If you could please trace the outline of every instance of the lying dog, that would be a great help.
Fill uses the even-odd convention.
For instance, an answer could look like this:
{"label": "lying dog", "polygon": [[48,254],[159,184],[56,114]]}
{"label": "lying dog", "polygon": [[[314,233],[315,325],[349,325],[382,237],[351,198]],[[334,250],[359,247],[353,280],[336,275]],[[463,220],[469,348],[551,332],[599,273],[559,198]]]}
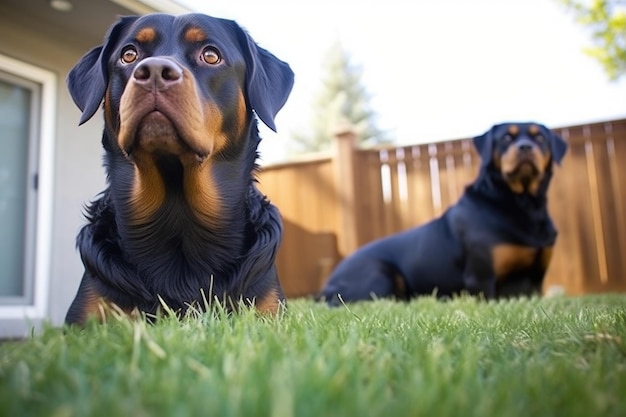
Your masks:
{"label": "lying dog", "polygon": [[482,294],[487,298],[538,294],[541,290],[545,272],[548,266],[557,234],[548,212],[546,195],[552,174],[553,163],[561,161],[567,150],[567,143],[544,126],[534,123],[508,123],[494,126],[488,132],[474,139],[474,144],[483,161],[477,181],[467,187],[459,201],[438,218],[424,225],[367,244],[341,262],[333,272],[319,296],[332,305],[347,302],[392,296],[406,298],[435,292],[440,296],[449,296],[463,292]]}
{"label": "lying dog", "polygon": [[275,267],[275,256],[282,237],[282,223],[278,212],[255,187],[257,147],[260,140],[255,115],[275,131],[274,117],[285,102],[293,86],[293,74],[288,65],[257,45],[235,22],[198,14],[175,16],[156,14],[141,17],[123,17],[110,28],[104,43],[88,52],[70,72],[67,81],[72,98],[82,111],[81,124],[91,118],[104,100],[104,122],[103,143],[108,186],[87,209],[88,224],[78,233],[77,244],[85,269],[77,294],[66,315],[66,323],[83,323],[91,314],[103,319],[103,306],[112,305],[125,312],[139,311],[155,315],[162,301],[174,311],[184,312],[191,305],[203,306],[216,299],[229,308],[241,300],[254,304],[259,311],[275,313],[284,298]]}

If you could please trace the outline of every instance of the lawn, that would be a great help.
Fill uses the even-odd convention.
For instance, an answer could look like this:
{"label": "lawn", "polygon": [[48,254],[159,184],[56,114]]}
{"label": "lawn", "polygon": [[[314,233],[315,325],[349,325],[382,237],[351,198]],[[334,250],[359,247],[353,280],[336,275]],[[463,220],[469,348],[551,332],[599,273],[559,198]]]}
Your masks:
{"label": "lawn", "polygon": [[49,328],[25,341],[0,343],[0,416],[136,416],[388,416],[553,416],[626,416],[626,295],[605,295],[487,302],[464,297],[443,303],[428,297],[405,303],[378,301],[333,309],[306,300],[294,300],[279,318],[259,318],[251,311],[227,318],[223,313],[198,315],[178,321],[167,317],[153,325],[127,319],[114,319],[103,325],[91,323],[84,329]]}

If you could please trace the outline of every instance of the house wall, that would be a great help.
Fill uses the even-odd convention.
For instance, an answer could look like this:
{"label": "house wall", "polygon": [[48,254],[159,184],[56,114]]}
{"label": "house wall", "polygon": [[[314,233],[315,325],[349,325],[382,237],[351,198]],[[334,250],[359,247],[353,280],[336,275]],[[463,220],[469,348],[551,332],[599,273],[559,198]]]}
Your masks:
{"label": "house wall", "polygon": [[[52,229],[51,256],[48,309],[51,322],[60,325],[75,292],[82,274],[82,266],[75,245],[75,236],[83,222],[82,207],[104,187],[104,171],[102,167],[102,153],[101,142],[102,117],[99,113],[90,121],[78,128],[79,113],[65,87],[65,77],[74,64],[97,40],[88,40],[76,36],[72,37],[49,28],[39,22],[30,20],[28,16],[18,15],[0,5],[0,53],[45,69],[57,75],[57,105],[54,150],[54,165]],[[22,320],[11,322],[3,321],[0,336],[23,333],[20,329],[29,325]]]}

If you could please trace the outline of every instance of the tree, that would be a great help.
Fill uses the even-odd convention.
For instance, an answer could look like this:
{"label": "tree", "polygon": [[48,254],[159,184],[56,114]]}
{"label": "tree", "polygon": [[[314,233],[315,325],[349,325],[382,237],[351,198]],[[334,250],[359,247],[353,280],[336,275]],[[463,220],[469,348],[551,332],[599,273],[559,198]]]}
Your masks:
{"label": "tree", "polygon": [[330,148],[334,130],[347,124],[354,126],[359,137],[359,145],[366,146],[389,142],[375,123],[376,116],[369,105],[369,95],[366,89],[361,83],[362,69],[352,64],[349,55],[337,41],[328,51],[325,57],[321,85],[313,104],[313,111],[310,130],[310,134],[292,133],[293,152],[297,153],[323,151]]}
{"label": "tree", "polygon": [[622,76],[626,75],[626,0],[560,0],[564,5],[575,14],[577,21],[591,30],[594,46],[585,48],[585,52],[594,58],[600,63],[611,80],[616,80]]}

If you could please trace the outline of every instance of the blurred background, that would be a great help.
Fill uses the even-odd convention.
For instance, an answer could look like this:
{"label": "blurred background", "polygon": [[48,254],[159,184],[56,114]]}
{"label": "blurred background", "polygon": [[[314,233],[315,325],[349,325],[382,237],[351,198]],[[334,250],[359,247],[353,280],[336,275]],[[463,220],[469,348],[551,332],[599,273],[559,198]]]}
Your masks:
{"label": "blurred background", "polygon": [[[338,109],[362,129],[382,132],[375,139],[401,144],[431,142],[480,134],[496,121],[513,120],[538,120],[552,128],[626,116],[626,88],[624,54],[626,23],[624,1],[573,0],[461,0],[421,1],[393,0],[379,1],[325,0],[309,2],[283,0],[210,2],[199,0],[183,0],[184,4],[211,15],[233,19],[248,30],[257,43],[290,64],[297,77],[293,92],[277,119],[278,135],[263,131],[261,163],[285,160],[296,154],[320,148],[302,146],[303,137],[309,138],[325,128],[329,134],[337,120]],[[621,64],[603,66],[602,56],[594,47],[611,51],[616,46],[621,46]],[[342,102],[346,93],[360,90],[362,94],[350,94],[348,103]]]}

